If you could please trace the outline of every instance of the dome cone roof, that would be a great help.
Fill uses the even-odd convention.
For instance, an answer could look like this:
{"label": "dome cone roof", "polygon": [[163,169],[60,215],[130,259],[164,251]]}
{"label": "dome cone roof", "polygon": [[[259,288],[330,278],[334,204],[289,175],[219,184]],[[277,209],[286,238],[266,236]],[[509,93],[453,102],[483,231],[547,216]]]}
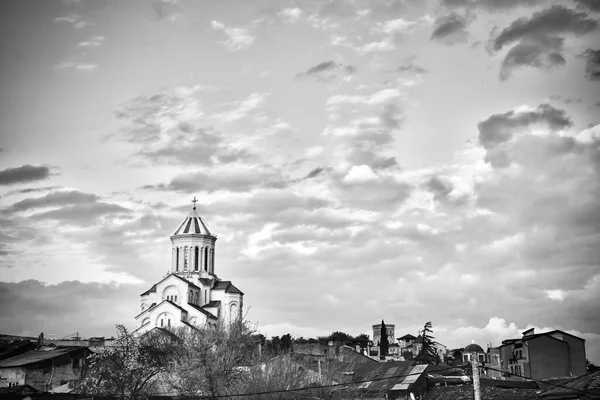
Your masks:
{"label": "dome cone roof", "polygon": [[178,227],[171,236],[194,235],[206,235],[216,237],[215,235],[211,233],[208,226],[206,222],[200,215],[196,210],[195,203],[193,209]]}

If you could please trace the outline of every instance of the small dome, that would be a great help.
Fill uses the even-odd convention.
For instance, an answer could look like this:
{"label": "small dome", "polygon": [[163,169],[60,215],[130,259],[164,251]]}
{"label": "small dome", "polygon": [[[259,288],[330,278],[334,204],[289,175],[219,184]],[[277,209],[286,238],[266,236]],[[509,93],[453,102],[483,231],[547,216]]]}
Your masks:
{"label": "small dome", "polygon": [[476,344],[470,344],[464,348],[463,353],[485,353],[485,352],[482,348],[482,347]]}
{"label": "small dome", "polygon": [[207,225],[203,218],[199,215],[195,209],[184,219],[172,236],[176,236],[196,234],[200,234],[205,235],[214,236],[209,230]]}

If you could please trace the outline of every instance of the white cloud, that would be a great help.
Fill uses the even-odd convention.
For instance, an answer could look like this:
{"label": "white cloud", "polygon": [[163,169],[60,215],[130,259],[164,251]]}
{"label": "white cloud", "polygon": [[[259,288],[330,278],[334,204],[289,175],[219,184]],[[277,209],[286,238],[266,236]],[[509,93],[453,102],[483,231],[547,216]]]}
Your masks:
{"label": "white cloud", "polygon": [[281,10],[278,14],[284,18],[288,23],[296,23],[300,18],[302,14],[302,10],[296,7],[297,8],[285,8]]}
{"label": "white cloud", "polygon": [[97,47],[101,46],[104,42],[104,37],[102,36],[95,36],[90,39],[91,40],[79,42],[78,45],[80,47]]}
{"label": "white cloud", "polygon": [[344,178],[344,182],[352,184],[353,183],[363,183],[373,181],[378,179],[377,175],[373,171],[368,165],[359,165],[361,166],[354,165],[350,170]]}
{"label": "white cloud", "polygon": [[241,101],[236,103],[237,107],[233,110],[221,113],[211,115],[211,118],[214,118],[224,122],[233,122],[239,120],[248,116],[250,112],[257,109],[263,104],[265,99],[267,95],[260,93],[251,93],[247,99]]}
{"label": "white cloud", "polygon": [[549,299],[561,301],[565,300],[566,294],[563,290],[559,289],[554,289],[552,290],[545,290],[546,295]]}
{"label": "white cloud", "polygon": [[67,62],[62,62],[55,67],[58,69],[71,69],[81,71],[91,71],[97,69],[98,65],[89,63]]}
{"label": "white cloud", "polygon": [[356,104],[377,105],[382,104],[392,99],[398,98],[402,96],[402,93],[396,88],[387,88],[369,95],[362,96],[358,95],[336,95],[330,96],[327,100],[327,105],[334,105],[346,103]]}
{"label": "white cloud", "polygon": [[211,23],[211,28],[216,31],[222,31],[228,38],[227,40],[218,42],[225,46],[228,50],[232,52],[244,49],[248,47],[254,43],[256,37],[251,32],[251,28],[245,27],[228,27],[220,21],[212,20]]}

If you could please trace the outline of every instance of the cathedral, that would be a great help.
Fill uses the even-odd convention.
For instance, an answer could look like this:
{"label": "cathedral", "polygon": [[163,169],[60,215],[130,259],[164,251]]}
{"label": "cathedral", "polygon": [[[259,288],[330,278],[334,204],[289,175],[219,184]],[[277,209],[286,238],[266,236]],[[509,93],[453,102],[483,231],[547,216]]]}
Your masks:
{"label": "cathedral", "polygon": [[208,228],[205,221],[196,210],[194,197],[192,210],[170,237],[172,252],[170,273],[141,295],[141,312],[135,317],[138,327],[135,331],[136,334],[142,334],[156,327],[171,328],[182,326],[195,326],[228,324],[242,317],[243,298],[244,294],[229,281],[220,280],[215,273],[215,245],[217,238]]}

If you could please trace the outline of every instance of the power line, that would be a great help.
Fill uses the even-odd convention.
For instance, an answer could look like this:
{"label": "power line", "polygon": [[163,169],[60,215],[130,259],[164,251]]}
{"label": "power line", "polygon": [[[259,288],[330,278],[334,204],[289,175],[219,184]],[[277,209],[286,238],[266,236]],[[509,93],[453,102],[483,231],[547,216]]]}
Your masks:
{"label": "power line", "polygon": [[[393,379],[394,378],[400,378],[424,374],[424,371],[418,373],[406,374],[360,381],[352,381],[348,382],[317,386],[309,386],[297,388],[266,391],[261,392],[247,393],[233,394],[213,396],[193,396],[194,399],[214,399],[229,398],[247,396],[246,397],[270,394],[293,392],[298,392],[303,391],[325,389],[346,386],[350,386],[370,382],[374,382]],[[434,372],[441,372],[452,369],[456,367],[449,367]]]}
{"label": "power line", "polygon": [[528,377],[522,375],[501,370],[489,367],[481,367],[490,370],[504,373],[510,375],[508,376],[513,376],[522,378],[536,382],[545,384],[565,389],[571,390],[582,393],[583,394],[590,394],[591,392],[578,389],[559,384],[552,383],[537,379]]}

